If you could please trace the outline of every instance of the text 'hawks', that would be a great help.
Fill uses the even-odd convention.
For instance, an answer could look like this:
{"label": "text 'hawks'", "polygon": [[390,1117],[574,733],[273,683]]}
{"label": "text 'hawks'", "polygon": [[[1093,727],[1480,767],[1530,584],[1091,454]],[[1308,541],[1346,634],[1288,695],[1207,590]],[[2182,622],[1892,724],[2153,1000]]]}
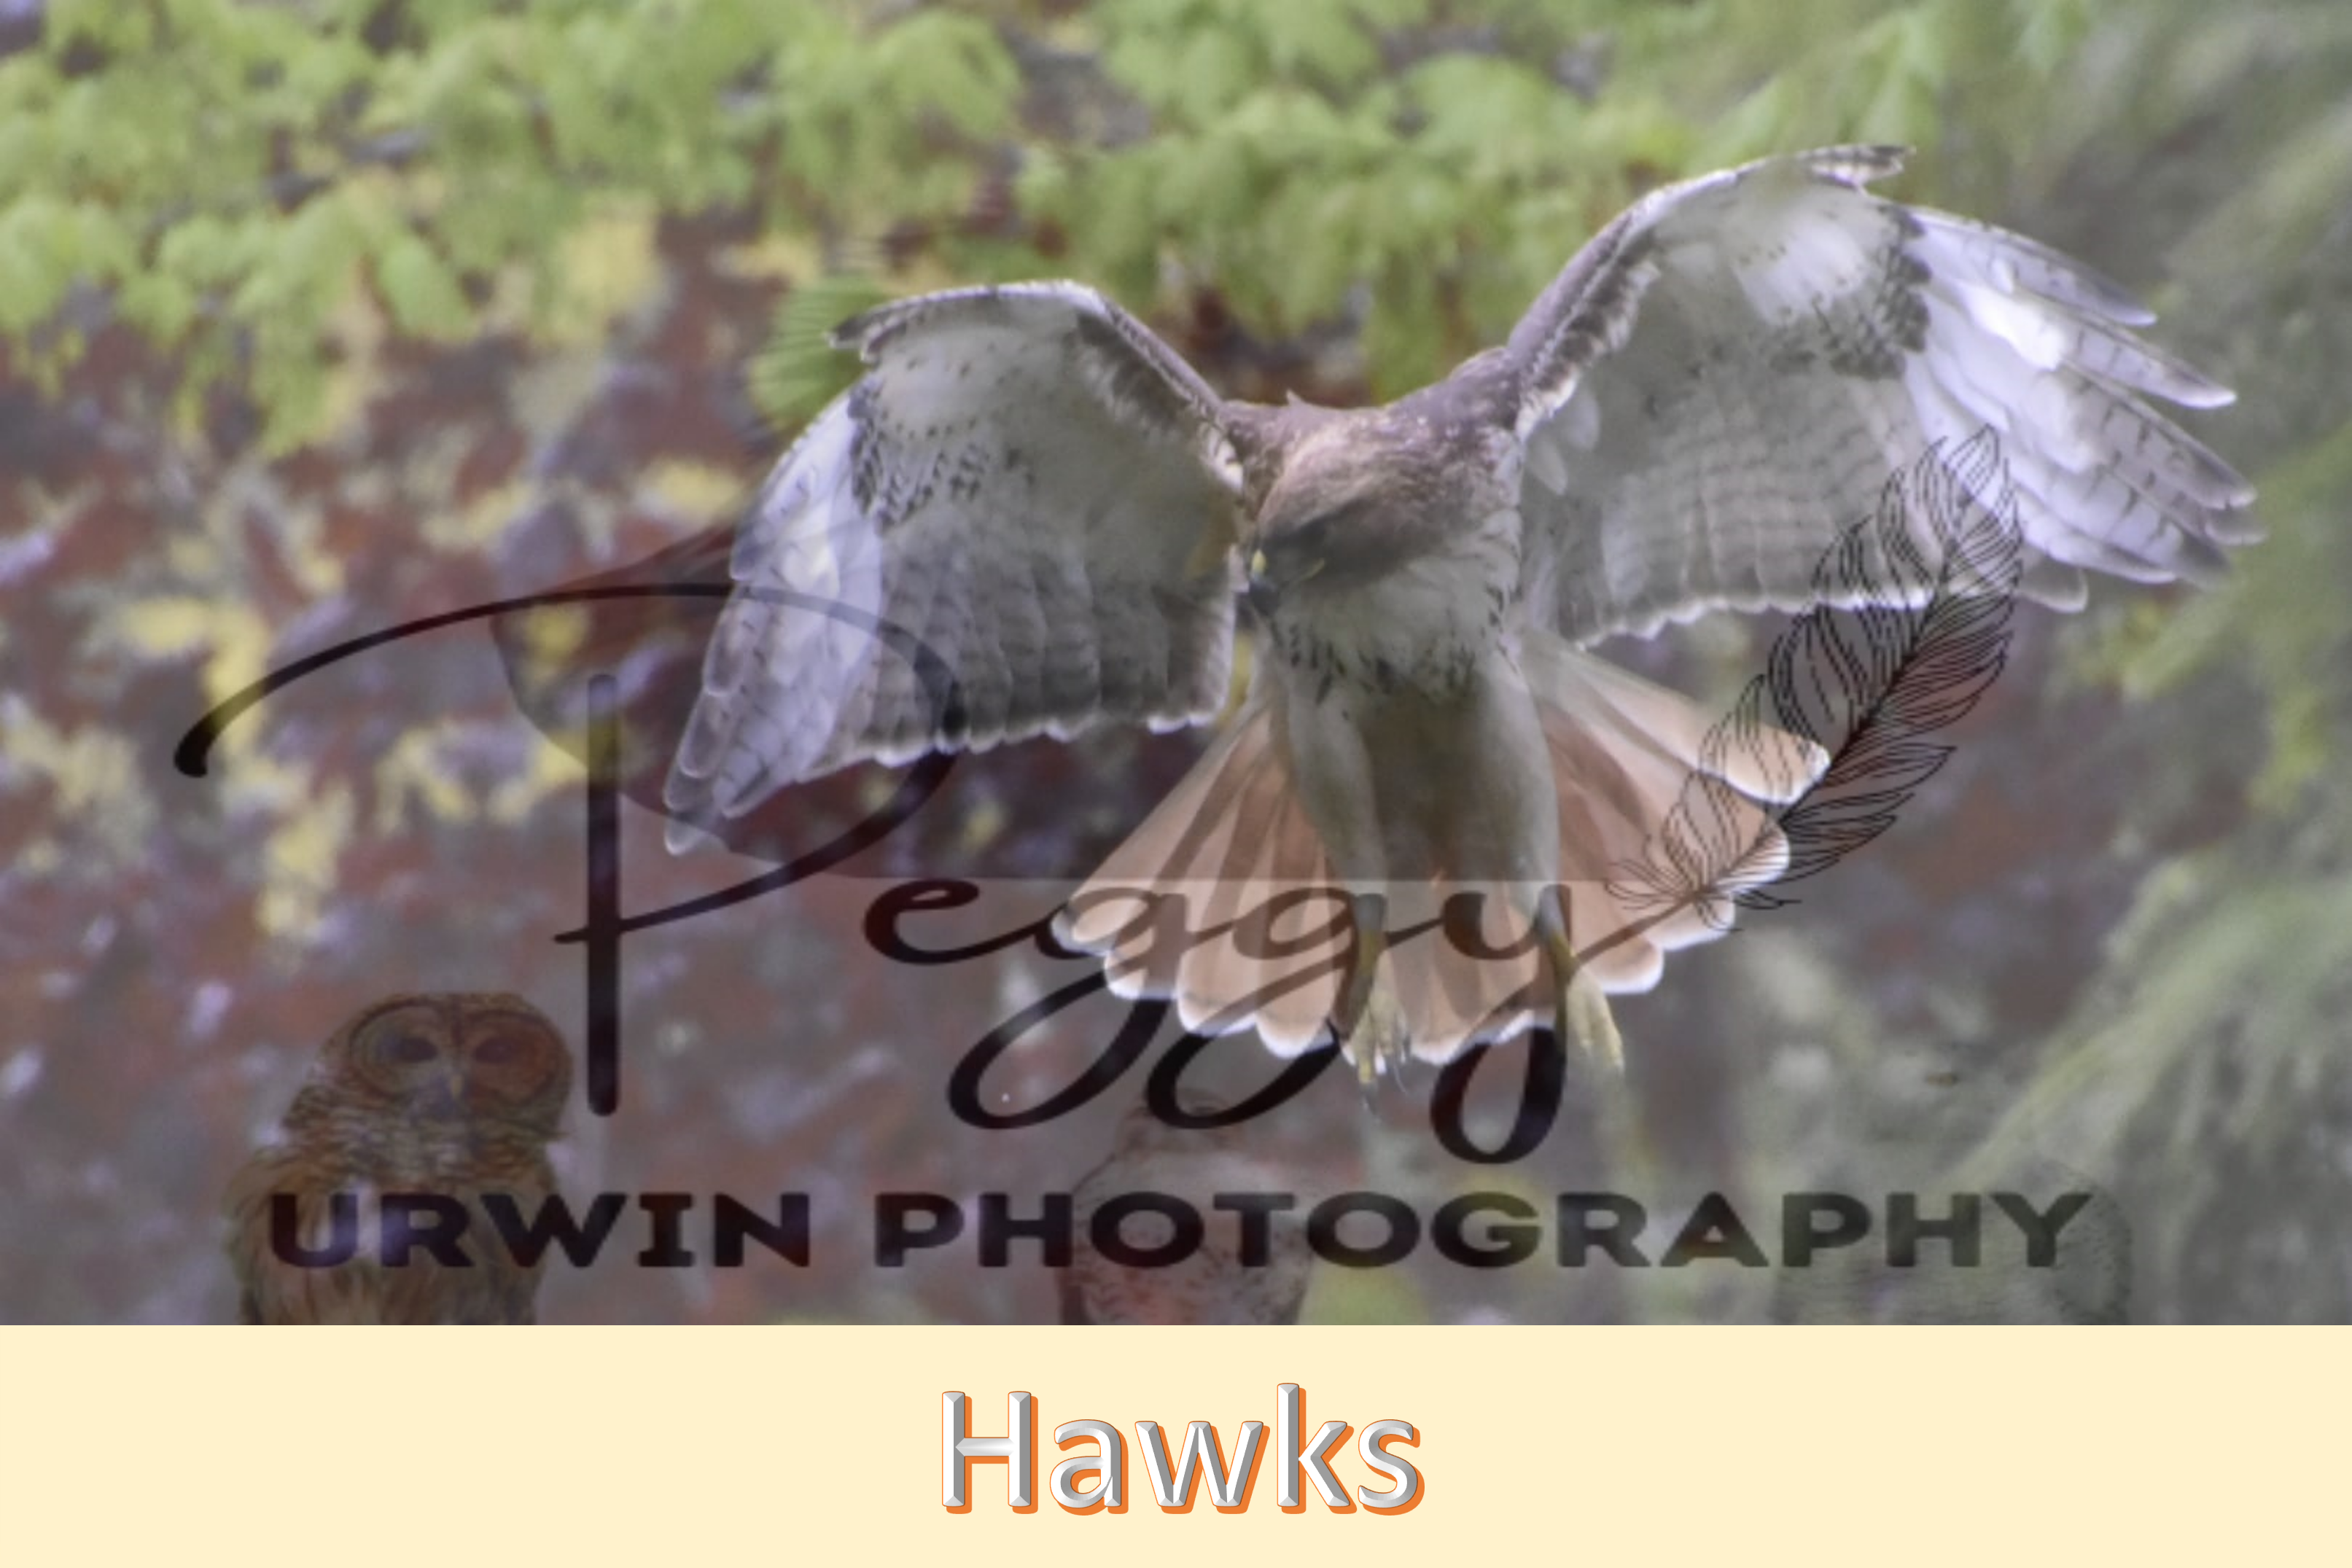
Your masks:
{"label": "text 'hawks'", "polygon": [[[1372,1421],[1359,1433],[1355,1448],[1363,1464],[1391,1483],[1385,1491],[1360,1485],[1353,1502],[1330,1467],[1330,1457],[1351,1430],[1345,1420],[1327,1420],[1308,1437],[1304,1432],[1304,1395],[1300,1385],[1278,1385],[1274,1460],[1276,1507],[1292,1512],[1304,1509],[1302,1483],[1309,1484],[1329,1510],[1391,1514],[1410,1510],[1423,1494],[1423,1477],[1414,1465],[1384,1445],[1417,1446],[1421,1435],[1411,1421],[1393,1418]],[[1134,1422],[1135,1437],[1156,1502],[1165,1511],[1189,1511],[1202,1481],[1214,1508],[1231,1513],[1247,1509],[1255,1492],[1266,1435],[1264,1422],[1245,1421],[1229,1457],[1213,1423],[1194,1419],[1172,1457],[1159,1422]],[[1001,1458],[1008,1463],[1008,1503],[1016,1511],[1034,1508],[1037,1447],[1036,1400],[1028,1391],[1009,1394],[1009,1436],[972,1437],[968,1396],[959,1390],[942,1394],[941,1502],[951,1512],[968,1511],[972,1461]],[[1092,1440],[1096,1451],[1065,1458],[1052,1469],[1048,1483],[1054,1500],[1067,1511],[1126,1508],[1128,1443],[1118,1428],[1107,1421],[1080,1417],[1054,1428],[1057,1446]]]}

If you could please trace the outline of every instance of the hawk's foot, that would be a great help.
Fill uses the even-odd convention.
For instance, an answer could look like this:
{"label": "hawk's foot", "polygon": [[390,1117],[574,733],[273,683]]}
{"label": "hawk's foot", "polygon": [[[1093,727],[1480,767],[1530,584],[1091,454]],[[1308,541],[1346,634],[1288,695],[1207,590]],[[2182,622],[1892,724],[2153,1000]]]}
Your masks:
{"label": "hawk's foot", "polygon": [[1376,984],[1352,1034],[1339,1041],[1356,1065],[1360,1086],[1368,1101],[1375,1095],[1383,1079],[1403,1088],[1403,1071],[1412,1059],[1410,1032],[1401,1008],[1389,985]]}
{"label": "hawk's foot", "polygon": [[1564,1041],[1572,1042],[1589,1062],[1606,1068],[1613,1075],[1622,1077],[1623,1046],[1605,994],[1588,968],[1577,959],[1569,929],[1562,890],[1554,885],[1538,899],[1536,924],[1550,981],[1555,1029]]}
{"label": "hawk's foot", "polygon": [[1587,1061],[1602,1067],[1614,1076],[1622,1076],[1624,1070],[1622,1041],[1605,995],[1588,971],[1579,965],[1564,984],[1555,970],[1553,1004],[1559,1031],[1581,1051]]}
{"label": "hawk's foot", "polygon": [[1410,1053],[1410,1033],[1402,1012],[1380,969],[1386,951],[1386,898],[1381,894],[1352,894],[1348,900],[1352,939],[1346,957],[1338,996],[1328,1023],[1334,1042],[1339,1045],[1357,1067],[1360,1087],[1369,1099],[1382,1078],[1397,1079]]}
{"label": "hawk's foot", "polygon": [[1377,894],[1350,894],[1348,904],[1351,939],[1344,958],[1338,995],[1328,1020],[1335,1040],[1345,1048],[1355,1039],[1370,1006],[1380,961],[1385,951],[1385,897]]}

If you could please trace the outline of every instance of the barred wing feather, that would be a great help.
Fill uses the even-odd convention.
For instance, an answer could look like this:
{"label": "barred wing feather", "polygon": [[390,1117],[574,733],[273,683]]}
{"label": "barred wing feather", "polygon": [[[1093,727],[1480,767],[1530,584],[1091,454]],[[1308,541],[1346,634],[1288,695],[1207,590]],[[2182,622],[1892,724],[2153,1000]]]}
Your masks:
{"label": "barred wing feather", "polygon": [[1226,698],[1234,620],[1233,542],[1238,473],[1216,398],[1175,353],[1102,296],[1071,283],[957,290],[898,302],[844,325],[835,340],[864,354],[868,374],[819,416],[781,462],[738,534],[731,571],[739,586],[709,646],[702,689],[664,793],[682,841],[701,823],[744,814],[779,788],[868,758],[898,762],[933,749],[977,749],[1042,733],[1065,736],[1100,720],[1174,727],[1213,716]]}

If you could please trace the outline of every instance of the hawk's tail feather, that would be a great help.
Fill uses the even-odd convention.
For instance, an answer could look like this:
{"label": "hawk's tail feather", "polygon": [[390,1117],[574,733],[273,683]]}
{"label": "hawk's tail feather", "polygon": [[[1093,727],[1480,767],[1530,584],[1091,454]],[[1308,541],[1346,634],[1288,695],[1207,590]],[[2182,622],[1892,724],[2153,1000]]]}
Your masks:
{"label": "hawk's tail feather", "polygon": [[[1760,725],[1730,739],[1688,700],[1579,653],[1549,633],[1525,632],[1520,661],[1536,702],[1559,805],[1560,868],[1571,941],[1592,977],[1609,992],[1643,991],[1657,982],[1665,952],[1717,936],[1728,924],[1731,893],[1775,875],[1788,855],[1763,802],[1794,798],[1817,776],[1823,759],[1811,743]],[[1251,705],[1071,901],[1060,930],[1070,946],[1102,954],[1118,994],[1171,998],[1186,1029],[1214,1035],[1254,1026],[1274,1051],[1293,1056],[1327,1039],[1352,945],[1347,896],[1300,800],[1271,707]],[[1531,921],[1543,886],[1443,875],[1382,885],[1387,941],[1370,1028],[1377,1045],[1442,1062],[1475,1041],[1501,1040],[1550,1022],[1550,985]],[[1726,832],[1753,842],[1743,880],[1727,889],[1721,907],[1683,907],[1661,921],[1611,880],[1618,868],[1643,856],[1696,774],[1715,783]]]}
{"label": "hawk's tail feather", "polygon": [[[1801,797],[1828,765],[1828,756],[1815,744],[1769,724],[1719,722],[1686,697],[1580,652],[1548,633],[1523,636],[1521,665],[1534,691],[1561,804],[1561,880],[1569,889],[1570,940],[1606,990],[1646,991],[1659,977],[1664,954],[1721,936],[1730,922],[1729,899],[1739,890],[1772,880],[1788,863],[1788,849],[1769,808]],[[1675,811],[1696,785],[1714,810],[1706,829],[1727,847],[1716,863],[1738,867],[1726,879],[1721,904],[1692,905],[1658,920],[1651,905],[1620,881],[1623,867],[1654,852]]]}
{"label": "hawk's tail feather", "polygon": [[1233,1032],[1255,1023],[1270,1046],[1294,1055],[1315,1043],[1338,999],[1338,980],[1326,945],[1301,940],[1334,922],[1340,896],[1327,856],[1290,781],[1267,706],[1253,703],[1073,897],[1062,918],[1061,936],[1070,946],[1104,954],[1111,987],[1118,995],[1172,997],[1185,1028],[1210,1034]]}

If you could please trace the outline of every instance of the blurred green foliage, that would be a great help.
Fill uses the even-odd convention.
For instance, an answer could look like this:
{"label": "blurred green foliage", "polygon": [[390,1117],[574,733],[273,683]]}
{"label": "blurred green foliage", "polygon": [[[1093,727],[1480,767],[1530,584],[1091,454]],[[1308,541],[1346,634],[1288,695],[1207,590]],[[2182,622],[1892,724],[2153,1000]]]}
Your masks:
{"label": "blurred green foliage", "polygon": [[[337,405],[321,392],[355,298],[372,302],[402,335],[429,341],[558,331],[578,239],[616,214],[730,212],[793,254],[910,278],[1080,275],[1148,311],[1185,282],[1214,281],[1250,329],[1276,338],[1361,310],[1369,383],[1391,394],[1427,379],[1504,329],[1573,243],[1646,183],[1785,147],[1848,139],[1915,141],[1979,164],[2022,144],[2033,120],[2018,114],[2077,53],[2097,0],[1812,5],[1523,0],[1485,8],[1407,0],[1110,0],[1097,7],[857,5],[806,0],[527,0],[499,5],[410,0],[58,0],[38,47],[0,62],[0,328],[48,383],[86,350],[90,314],[63,308],[78,285],[180,361],[189,395],[226,378],[252,388],[276,451],[322,434]],[[803,417],[831,382],[788,371],[762,376],[775,417]],[[1945,148],[1938,130],[1960,104],[1988,146]]]}

